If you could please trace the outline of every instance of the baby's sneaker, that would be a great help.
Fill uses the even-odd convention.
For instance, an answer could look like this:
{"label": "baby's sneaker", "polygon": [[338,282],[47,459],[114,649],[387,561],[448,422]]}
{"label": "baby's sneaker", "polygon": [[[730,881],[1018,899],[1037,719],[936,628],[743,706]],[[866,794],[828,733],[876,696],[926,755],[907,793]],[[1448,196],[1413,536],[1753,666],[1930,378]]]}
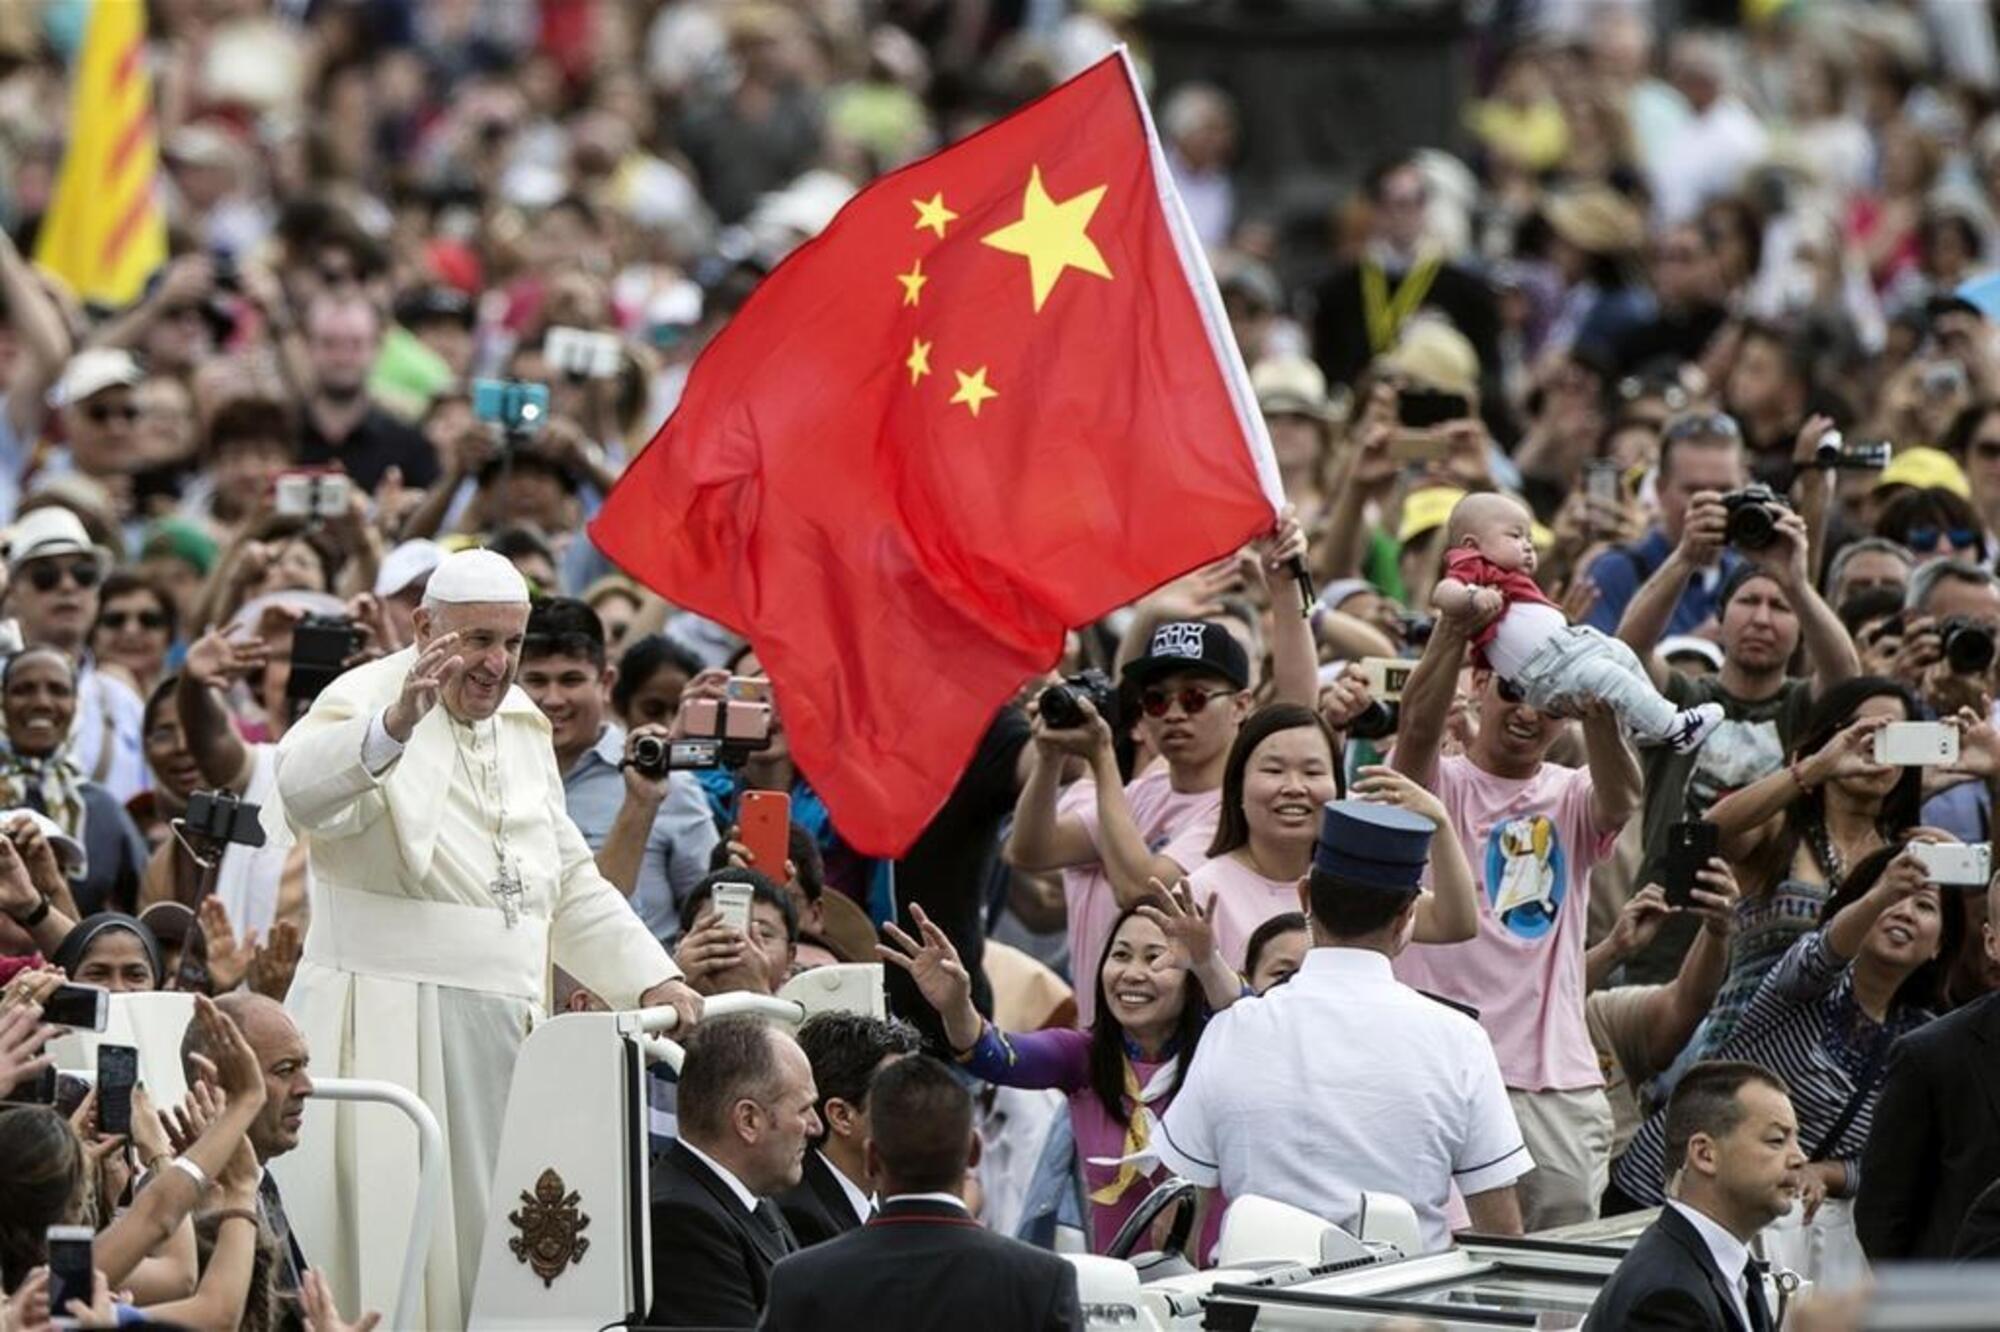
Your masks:
{"label": "baby's sneaker", "polygon": [[1710,702],[1679,712],[1672,730],[1664,741],[1676,752],[1685,753],[1696,750],[1724,719],[1724,708],[1720,702]]}

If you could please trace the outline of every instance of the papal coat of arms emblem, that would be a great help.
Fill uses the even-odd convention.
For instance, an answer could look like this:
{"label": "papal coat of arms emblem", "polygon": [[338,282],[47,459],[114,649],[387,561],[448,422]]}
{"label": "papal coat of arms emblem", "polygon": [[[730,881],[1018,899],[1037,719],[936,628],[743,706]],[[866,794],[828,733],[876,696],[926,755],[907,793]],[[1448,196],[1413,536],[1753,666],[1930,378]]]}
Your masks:
{"label": "papal coat of arms emblem", "polygon": [[547,1288],[571,1263],[581,1260],[591,1242],[580,1233],[590,1225],[590,1218],[579,1209],[580,1194],[569,1190],[554,1169],[544,1169],[536,1183],[534,1193],[521,1192],[521,1208],[509,1214],[508,1221],[522,1232],[508,1241],[511,1250],[518,1260],[529,1264]]}

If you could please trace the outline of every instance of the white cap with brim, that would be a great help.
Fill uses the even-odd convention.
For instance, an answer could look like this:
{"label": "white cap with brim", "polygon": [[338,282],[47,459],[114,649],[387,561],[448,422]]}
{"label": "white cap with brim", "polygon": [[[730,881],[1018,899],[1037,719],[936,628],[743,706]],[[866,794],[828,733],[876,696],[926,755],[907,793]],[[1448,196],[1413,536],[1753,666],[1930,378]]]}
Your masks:
{"label": "white cap with brim", "polygon": [[372,592],[378,598],[391,597],[403,592],[420,579],[432,573],[445,558],[444,548],[432,540],[420,538],[398,543],[382,560]]}
{"label": "white cap with brim", "polygon": [[17,567],[27,561],[69,554],[92,554],[109,565],[112,553],[94,543],[80,518],[71,510],[60,505],[48,505],[22,514],[5,535],[5,557],[9,564]]}
{"label": "white cap with brim", "polygon": [[1662,659],[1670,661],[1677,656],[1695,656],[1708,663],[1712,669],[1719,671],[1723,668],[1724,654],[1721,646],[1712,640],[1695,635],[1682,634],[1666,636],[1657,643],[1655,650]]}
{"label": "white cap with brim", "polygon": [[530,604],[527,582],[509,559],[490,550],[474,549],[452,553],[437,565],[425,590],[425,601],[449,604]]}
{"label": "white cap with brim", "polygon": [[70,358],[48,396],[49,405],[60,408],[81,403],[109,387],[137,385],[144,376],[131,352],[117,348],[91,348],[77,353]]}
{"label": "white cap with brim", "polygon": [[25,816],[36,823],[50,844],[62,872],[72,880],[80,878],[87,872],[87,855],[81,843],[67,833],[47,815],[28,807],[14,807],[0,812],[0,826],[10,826],[17,817]]}

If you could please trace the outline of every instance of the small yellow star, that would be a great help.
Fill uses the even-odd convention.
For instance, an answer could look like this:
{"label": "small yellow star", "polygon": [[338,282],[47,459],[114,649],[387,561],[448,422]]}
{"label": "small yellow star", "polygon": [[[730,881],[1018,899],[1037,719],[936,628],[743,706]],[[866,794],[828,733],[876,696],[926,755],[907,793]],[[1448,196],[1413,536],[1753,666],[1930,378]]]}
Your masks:
{"label": "small yellow star", "polygon": [[1033,307],[1038,313],[1066,270],[1073,269],[1109,280],[1113,275],[1087,229],[1107,190],[1100,184],[1057,203],[1048,193],[1036,165],[1024,195],[1022,218],[981,238],[984,245],[1024,257],[1029,261]]}
{"label": "small yellow star", "polygon": [[979,414],[980,408],[984,401],[998,396],[997,391],[989,387],[986,381],[987,367],[982,366],[970,373],[954,370],[954,374],[958,382],[958,390],[948,401],[953,404],[965,404],[975,419]]}
{"label": "small yellow star", "polygon": [[910,372],[911,382],[914,387],[922,377],[932,373],[928,357],[934,343],[913,338],[912,346],[908,357],[904,363]]}
{"label": "small yellow star", "polygon": [[913,307],[918,305],[922,287],[929,281],[929,277],[921,272],[921,260],[917,259],[909,273],[896,275],[896,279],[904,286],[903,305]]}
{"label": "small yellow star", "polygon": [[931,228],[939,239],[944,239],[947,224],[960,216],[945,206],[942,193],[938,191],[928,200],[911,200],[920,215],[914,227],[918,229]]}

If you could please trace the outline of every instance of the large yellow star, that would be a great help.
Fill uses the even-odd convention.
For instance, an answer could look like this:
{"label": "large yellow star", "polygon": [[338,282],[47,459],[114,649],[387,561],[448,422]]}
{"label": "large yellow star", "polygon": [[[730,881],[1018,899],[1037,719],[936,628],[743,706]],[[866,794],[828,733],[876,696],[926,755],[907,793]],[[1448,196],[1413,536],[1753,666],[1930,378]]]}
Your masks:
{"label": "large yellow star", "polygon": [[929,277],[921,272],[921,260],[917,259],[913,264],[912,270],[908,273],[896,275],[896,279],[904,288],[903,305],[908,306],[916,306],[919,302],[921,289],[929,281]]}
{"label": "large yellow star", "polygon": [[934,343],[913,338],[912,346],[909,355],[904,364],[909,369],[912,386],[917,384],[921,377],[932,373],[928,357]]}
{"label": "large yellow star", "polygon": [[948,401],[953,404],[965,404],[975,419],[979,414],[980,408],[984,401],[998,396],[997,391],[986,383],[987,367],[981,366],[970,373],[957,370],[953,371],[958,383],[958,390]]}
{"label": "large yellow star", "polygon": [[911,200],[919,215],[914,229],[932,229],[939,239],[944,239],[946,224],[957,219],[959,215],[945,206],[942,193],[938,191],[928,200]]}
{"label": "large yellow star", "polygon": [[1072,267],[1108,280],[1114,276],[1086,230],[1107,189],[1100,185],[1057,203],[1048,195],[1036,165],[1026,189],[1022,218],[980,239],[987,246],[1025,257],[1029,261],[1034,309],[1038,312],[1065,270]]}

